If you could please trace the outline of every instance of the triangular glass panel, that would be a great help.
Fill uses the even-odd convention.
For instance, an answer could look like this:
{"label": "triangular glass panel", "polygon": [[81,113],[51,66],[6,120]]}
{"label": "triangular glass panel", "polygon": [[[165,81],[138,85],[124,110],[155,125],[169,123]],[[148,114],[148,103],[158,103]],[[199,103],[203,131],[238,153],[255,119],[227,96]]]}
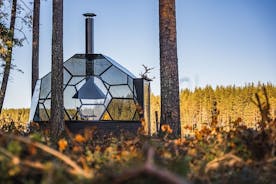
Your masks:
{"label": "triangular glass panel", "polygon": [[66,69],[63,69],[63,73],[64,77],[62,78],[64,78],[63,83],[65,85],[68,83],[72,76],[70,75]]}
{"label": "triangular glass panel", "polygon": [[108,112],[106,110],[101,119],[102,120],[112,120],[112,119]]}
{"label": "triangular glass panel", "polygon": [[139,115],[137,111],[136,110],[133,118],[133,120],[138,120],[136,121],[140,120],[140,119]]}

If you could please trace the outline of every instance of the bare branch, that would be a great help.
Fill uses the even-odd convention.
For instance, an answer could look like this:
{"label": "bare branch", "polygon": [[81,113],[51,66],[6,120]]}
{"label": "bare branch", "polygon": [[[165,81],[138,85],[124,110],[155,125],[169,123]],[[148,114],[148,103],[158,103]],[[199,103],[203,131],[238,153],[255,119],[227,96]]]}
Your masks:
{"label": "bare branch", "polygon": [[144,69],[144,73],[143,73],[138,74],[142,77],[141,78],[151,81],[156,78],[154,77],[151,78],[147,75],[151,72],[150,71],[154,69],[153,67],[148,67],[143,64],[144,65],[142,65]]}
{"label": "bare branch", "polygon": [[167,170],[163,168],[158,168],[160,167],[155,166],[154,161],[154,149],[151,147],[150,147],[147,153],[147,159],[144,165],[134,169],[123,172],[122,174],[115,178],[115,182],[113,182],[119,184],[130,180],[131,179],[136,178],[141,175],[146,174],[146,175],[154,177],[158,179],[164,183],[177,184],[189,184],[189,182],[182,178]]}
{"label": "bare branch", "polygon": [[12,164],[17,165],[21,165],[26,166],[37,169],[42,170],[47,170],[47,167],[41,163],[39,162],[34,162],[27,160],[22,160],[17,156],[14,155],[8,151],[1,147],[0,148],[0,153],[1,153],[12,160]]}

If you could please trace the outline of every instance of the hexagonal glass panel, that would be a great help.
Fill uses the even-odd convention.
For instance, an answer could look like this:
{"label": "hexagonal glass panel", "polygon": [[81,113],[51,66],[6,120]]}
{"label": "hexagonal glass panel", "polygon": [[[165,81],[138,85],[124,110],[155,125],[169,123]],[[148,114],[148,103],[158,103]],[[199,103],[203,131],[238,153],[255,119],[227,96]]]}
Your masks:
{"label": "hexagonal glass panel", "polygon": [[111,85],[127,84],[127,75],[117,68],[113,66],[111,67],[101,75],[102,79],[107,83]]}
{"label": "hexagonal glass panel", "polygon": [[133,117],[136,110],[136,106],[133,100],[127,99],[112,99],[112,100],[107,109],[111,116],[113,120],[132,120]]}
{"label": "hexagonal glass panel", "polygon": [[51,73],[49,73],[41,79],[41,83],[40,94],[39,98],[46,98],[50,92],[51,88]]}
{"label": "hexagonal glass panel", "polygon": [[80,109],[80,116],[82,120],[99,120],[101,117],[105,109],[106,108],[102,105],[82,105]]}
{"label": "hexagonal glass panel", "polygon": [[82,59],[76,58],[72,57],[74,58],[71,58],[64,63],[64,67],[73,75],[86,75],[86,59]]}
{"label": "hexagonal glass panel", "polygon": [[94,73],[95,75],[99,75],[101,74],[111,66],[111,63],[109,62],[105,59],[95,59],[94,62]]}
{"label": "hexagonal glass panel", "polygon": [[128,85],[122,85],[118,86],[111,86],[109,91],[111,94],[113,98],[133,98],[133,94]]}

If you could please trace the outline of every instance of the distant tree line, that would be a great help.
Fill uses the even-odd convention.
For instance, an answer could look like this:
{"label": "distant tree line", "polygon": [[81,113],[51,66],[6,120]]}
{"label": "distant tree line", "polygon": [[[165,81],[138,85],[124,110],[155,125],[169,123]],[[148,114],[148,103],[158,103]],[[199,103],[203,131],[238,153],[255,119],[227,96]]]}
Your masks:
{"label": "distant tree line", "polygon": [[[270,115],[274,120],[276,117],[276,86],[269,83],[264,85],[260,84],[255,85],[251,84],[242,87],[232,86],[219,86],[214,89],[210,86],[206,86],[205,88],[197,88],[193,91],[186,89],[182,89],[180,92],[180,104],[181,124],[183,135],[187,132],[187,128],[192,130],[199,129],[203,126],[210,126],[215,117],[219,126],[230,126],[236,123],[254,128],[261,119],[261,115],[259,109],[255,103],[255,93],[260,94],[260,101],[264,104],[265,99],[263,95],[261,95],[262,91],[261,88],[265,87],[267,91],[270,105]],[[0,116],[1,125],[13,122],[17,125],[27,123],[29,116],[29,109],[23,108],[21,109],[4,109]],[[155,113],[157,110],[158,117],[158,121],[160,121],[160,96],[158,95],[151,94],[151,128],[153,132],[156,132],[156,118]]]}
{"label": "distant tree line", "polygon": [[[254,103],[255,99],[255,93],[259,94],[263,106],[265,101],[263,94],[261,95],[263,86],[267,90],[269,103],[270,103],[270,114],[273,119],[276,118],[276,86],[270,83],[265,84],[256,84],[258,85],[250,84],[242,87],[232,86],[219,86],[214,89],[210,86],[206,86],[205,88],[197,88],[193,91],[186,89],[182,89],[180,92],[180,109],[182,130],[185,135],[186,128],[195,129],[199,129],[203,126],[211,126],[212,121],[217,121],[218,126],[230,126],[235,123],[237,123],[254,128],[260,120],[261,116],[258,106]],[[152,94],[151,97],[151,121],[156,122],[155,112],[157,111],[160,117],[160,97]],[[154,122],[151,129],[156,130],[156,125]]]}

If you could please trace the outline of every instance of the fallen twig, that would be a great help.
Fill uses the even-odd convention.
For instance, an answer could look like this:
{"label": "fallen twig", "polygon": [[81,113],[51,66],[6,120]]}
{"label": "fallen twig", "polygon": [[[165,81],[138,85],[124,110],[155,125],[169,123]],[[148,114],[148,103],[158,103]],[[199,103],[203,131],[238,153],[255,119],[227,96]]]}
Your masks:
{"label": "fallen twig", "polygon": [[114,183],[118,184],[123,183],[130,180],[131,179],[136,178],[141,175],[144,174],[158,178],[158,179],[164,183],[179,184],[188,184],[189,182],[184,179],[165,169],[155,166],[154,161],[154,152],[153,148],[149,148],[147,155],[147,159],[144,165],[140,167],[124,172],[116,178]]}
{"label": "fallen twig", "polygon": [[1,147],[0,148],[0,152],[4,155],[11,159],[12,163],[15,165],[21,165],[26,166],[37,169],[42,170],[47,170],[47,167],[41,163],[39,162],[34,162],[27,160],[21,160],[18,156],[14,155],[8,151]]}
{"label": "fallen twig", "polygon": [[220,166],[220,162],[228,160],[228,165],[232,165],[231,166],[237,163],[242,163],[244,162],[243,159],[242,159],[235,155],[231,152],[226,154],[221,157],[215,159],[207,163],[206,167],[205,168],[205,173],[208,173],[209,170],[213,170],[218,168]]}

